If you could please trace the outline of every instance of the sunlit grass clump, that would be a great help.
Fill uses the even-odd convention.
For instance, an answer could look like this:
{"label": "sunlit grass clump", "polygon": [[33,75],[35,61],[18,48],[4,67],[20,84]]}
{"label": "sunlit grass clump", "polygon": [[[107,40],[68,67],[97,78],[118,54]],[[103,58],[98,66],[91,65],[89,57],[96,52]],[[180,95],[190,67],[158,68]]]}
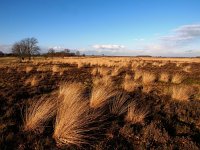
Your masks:
{"label": "sunlit grass clump", "polygon": [[33,131],[44,125],[45,121],[46,122],[55,115],[56,111],[56,103],[54,99],[55,98],[51,98],[43,97],[41,99],[37,101],[33,101],[27,109],[26,107],[24,122],[24,130],[27,131]]}

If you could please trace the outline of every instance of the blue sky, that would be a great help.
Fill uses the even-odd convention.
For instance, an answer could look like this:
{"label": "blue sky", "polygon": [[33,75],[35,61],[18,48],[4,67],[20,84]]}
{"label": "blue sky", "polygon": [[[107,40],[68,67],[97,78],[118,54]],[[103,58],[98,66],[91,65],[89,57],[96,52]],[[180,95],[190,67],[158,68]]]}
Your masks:
{"label": "blue sky", "polygon": [[64,48],[77,49],[83,53],[94,54],[121,55],[145,55],[180,56],[193,56],[200,55],[200,0],[0,0],[0,51],[8,52],[13,43],[27,37],[34,37],[38,39],[40,48],[41,47],[44,52],[49,48],[54,48],[59,51]]}

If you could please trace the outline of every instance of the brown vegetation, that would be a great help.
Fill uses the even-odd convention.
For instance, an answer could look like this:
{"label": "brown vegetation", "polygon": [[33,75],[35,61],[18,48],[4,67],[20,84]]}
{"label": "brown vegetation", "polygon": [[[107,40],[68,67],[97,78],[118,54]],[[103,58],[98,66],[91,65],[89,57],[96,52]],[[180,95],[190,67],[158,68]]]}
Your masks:
{"label": "brown vegetation", "polygon": [[46,121],[47,121],[55,115],[57,109],[56,107],[56,103],[53,96],[52,98],[43,97],[40,100],[36,101],[32,101],[32,102],[28,108],[26,108],[24,120],[24,130],[27,131],[32,131],[37,129],[38,128],[43,126]]}

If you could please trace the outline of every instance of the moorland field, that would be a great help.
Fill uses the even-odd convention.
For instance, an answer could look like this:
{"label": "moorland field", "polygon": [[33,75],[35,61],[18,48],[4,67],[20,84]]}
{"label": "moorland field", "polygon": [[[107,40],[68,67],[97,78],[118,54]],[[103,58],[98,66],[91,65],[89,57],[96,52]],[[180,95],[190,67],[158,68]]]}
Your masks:
{"label": "moorland field", "polygon": [[17,58],[13,57],[2,57],[0,60],[0,149],[17,149],[21,150],[28,149],[35,149],[39,150],[44,149],[95,149],[99,150],[114,149],[186,149],[200,149],[200,58],[164,58],[142,57],[81,57],[51,58],[36,57],[29,61],[19,62]]}

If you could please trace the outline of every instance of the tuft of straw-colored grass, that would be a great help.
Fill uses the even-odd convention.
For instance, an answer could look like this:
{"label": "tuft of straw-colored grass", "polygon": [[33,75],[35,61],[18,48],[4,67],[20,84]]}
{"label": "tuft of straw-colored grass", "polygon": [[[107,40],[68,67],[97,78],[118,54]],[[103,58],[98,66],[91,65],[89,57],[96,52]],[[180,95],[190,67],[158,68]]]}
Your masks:
{"label": "tuft of straw-colored grass", "polygon": [[145,118],[146,117],[148,113],[147,109],[143,108],[138,109],[137,107],[136,109],[136,105],[135,101],[132,101],[128,106],[128,110],[127,115],[125,119],[132,124],[134,124],[143,123]]}
{"label": "tuft of straw-colored grass", "polygon": [[189,73],[190,71],[191,73],[191,67],[192,66],[188,65],[184,67],[183,68],[184,71]]}
{"label": "tuft of straw-colored grass", "polygon": [[60,70],[59,66],[55,65],[52,66],[52,71],[53,73],[57,73],[61,71]]}
{"label": "tuft of straw-colored grass", "polygon": [[138,70],[136,70],[134,76],[134,80],[137,80],[141,78],[143,74],[142,71]]}
{"label": "tuft of straw-colored grass", "polygon": [[110,106],[110,112],[113,114],[117,115],[121,115],[127,112],[128,106],[128,101],[127,101],[129,97],[127,94],[123,93],[119,93],[113,100],[111,105]]}
{"label": "tuft of straw-colored grass", "polygon": [[130,81],[132,78],[132,76],[128,74],[126,74],[124,80],[126,81]]}
{"label": "tuft of straw-colored grass", "polygon": [[96,86],[100,85],[109,86],[113,85],[114,87],[114,84],[112,80],[111,76],[106,76],[102,77],[96,77],[92,79],[93,85]]}
{"label": "tuft of straw-colored grass", "polygon": [[34,86],[38,85],[39,81],[39,79],[35,76],[29,78],[25,81],[25,85],[31,84],[29,85]]}
{"label": "tuft of straw-colored grass", "polygon": [[121,68],[122,67],[114,67],[114,68],[111,73],[111,76],[118,76],[120,72]]}
{"label": "tuft of straw-colored grass", "polygon": [[94,85],[91,93],[90,103],[90,107],[94,108],[98,108],[106,104],[111,97],[115,96],[117,92],[113,87],[112,85]]}
{"label": "tuft of straw-colored grass", "polygon": [[33,131],[41,127],[51,118],[55,115],[56,111],[56,103],[53,99],[53,98],[42,97],[40,100],[32,102],[32,104],[27,108],[25,113],[24,128],[25,131]]}
{"label": "tuft of straw-colored grass", "polygon": [[97,76],[98,74],[98,68],[94,68],[91,70],[91,74],[94,76]]}
{"label": "tuft of straw-colored grass", "polygon": [[152,91],[153,89],[154,88],[150,85],[146,85],[142,87],[144,88],[141,90],[145,93],[148,93]]}
{"label": "tuft of straw-colored grass", "polygon": [[181,82],[184,80],[184,76],[182,74],[178,73],[176,73],[173,77],[172,75],[172,79],[171,82],[177,84],[183,83]]}
{"label": "tuft of straw-colored grass", "polygon": [[173,86],[172,89],[172,98],[179,101],[188,101],[190,97],[193,93],[193,88],[190,87],[185,85],[176,85],[178,86]]}
{"label": "tuft of straw-colored grass", "polygon": [[124,90],[126,90],[128,92],[132,92],[137,89],[140,85],[139,83],[131,80],[129,81],[125,80],[123,83],[123,85],[122,85]]}
{"label": "tuft of straw-colored grass", "polygon": [[99,74],[103,76],[106,76],[111,74],[111,70],[107,67],[99,67],[98,70]]}
{"label": "tuft of straw-colored grass", "polygon": [[148,72],[144,72],[142,76],[142,81],[144,84],[148,84],[154,82],[155,82],[156,78],[156,75],[154,73]]}
{"label": "tuft of straw-colored grass", "polygon": [[161,73],[160,76],[159,80],[162,82],[168,82],[169,80],[169,74],[165,72],[163,73]]}
{"label": "tuft of straw-colored grass", "polygon": [[28,73],[32,71],[33,69],[33,67],[29,66],[28,65],[25,69],[25,72]]}
{"label": "tuft of straw-colored grass", "polygon": [[96,118],[99,117],[99,113],[95,112],[91,112],[89,108],[89,102],[85,100],[83,96],[81,90],[82,92],[83,87],[80,86],[80,84],[75,84],[71,83],[73,84],[63,85],[61,89],[60,88],[60,93],[58,105],[58,109],[56,119],[55,127],[53,137],[56,141],[58,145],[62,146],[63,145],[75,145],[79,147],[83,144],[88,144],[89,140],[95,139],[94,135],[86,134],[89,132],[98,129],[98,126],[91,126],[91,124],[94,124],[98,125],[98,123],[96,123]]}

